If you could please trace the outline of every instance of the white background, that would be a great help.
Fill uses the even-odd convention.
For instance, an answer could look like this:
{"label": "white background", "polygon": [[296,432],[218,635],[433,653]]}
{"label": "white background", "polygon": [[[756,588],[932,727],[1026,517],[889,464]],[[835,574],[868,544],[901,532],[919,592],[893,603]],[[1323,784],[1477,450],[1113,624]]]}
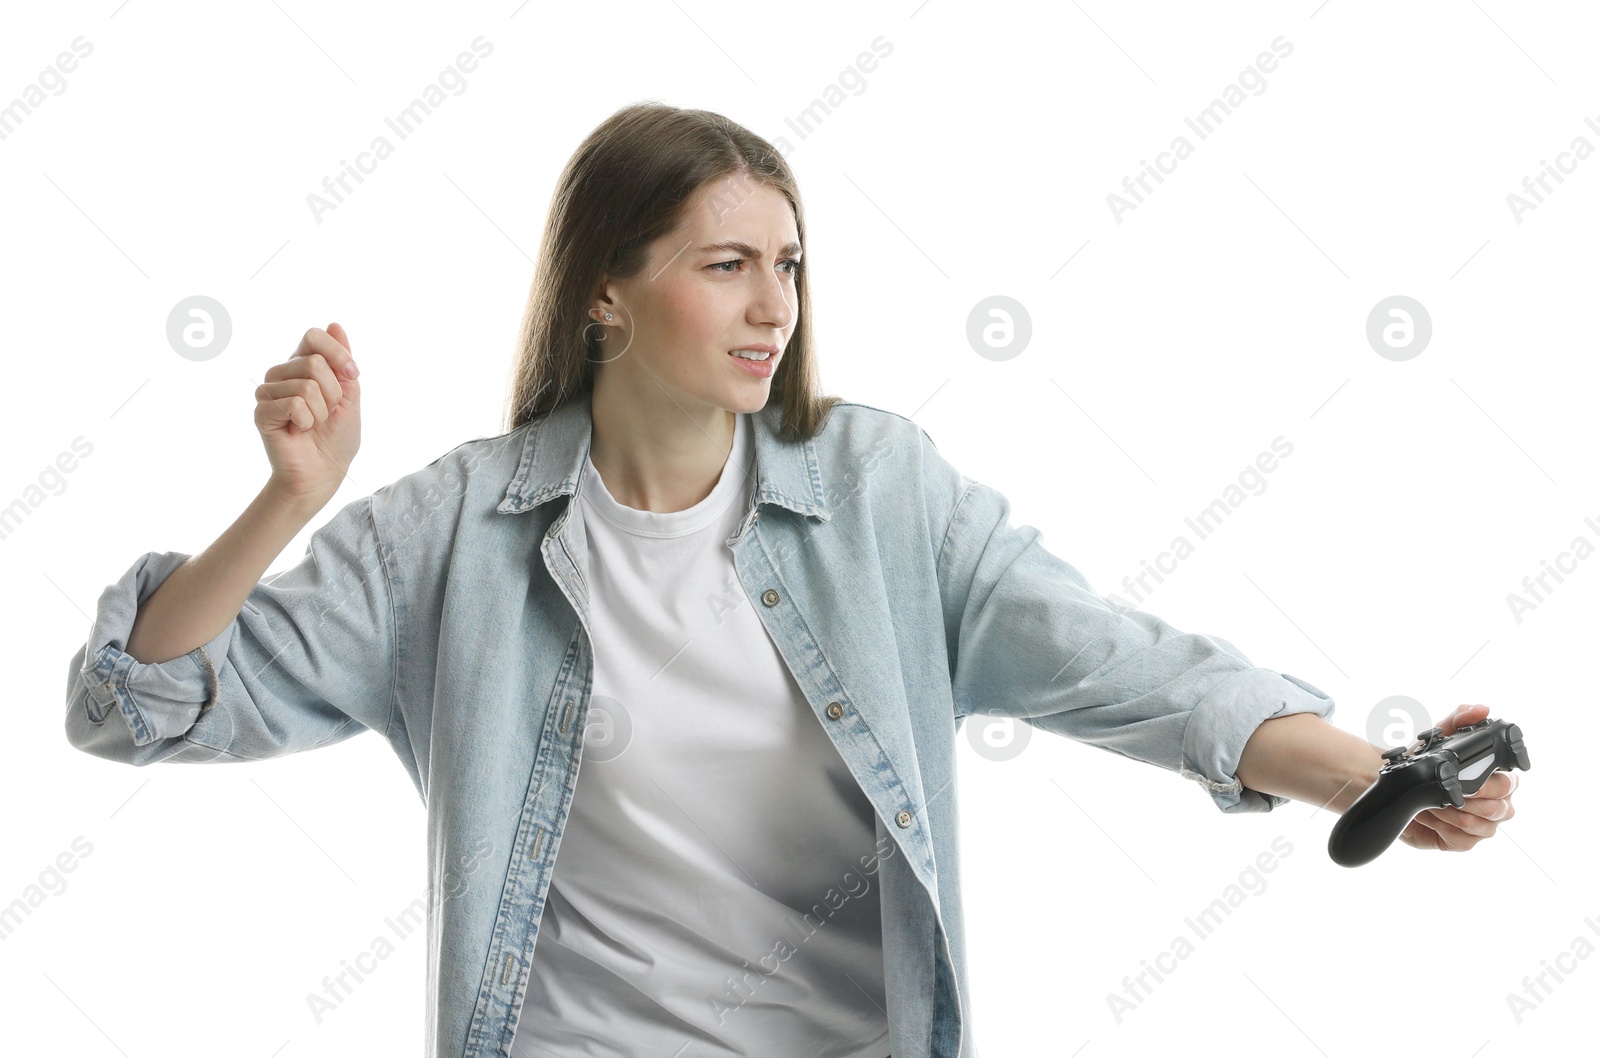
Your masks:
{"label": "white background", "polygon": [[[1142,605],[1184,629],[1224,635],[1258,663],[1315,683],[1340,703],[1331,722],[1366,737],[1378,701],[1407,694],[1436,719],[1476,701],[1523,726],[1533,764],[1499,833],[1465,854],[1396,847],[1354,871],[1327,859],[1328,813],[1296,801],[1268,815],[1227,816],[1178,776],[1043,733],[1004,764],[963,746],[959,788],[974,1030],[983,1055],[1150,1055],[1211,1046],[1286,1055],[1355,1055],[1395,1045],[1434,1055],[1544,1055],[1588,1048],[1600,966],[1600,910],[1590,822],[1598,559],[1585,561],[1518,623],[1506,597],[1600,522],[1593,454],[1595,241],[1600,161],[1579,161],[1519,223],[1507,197],[1600,123],[1594,12],[1577,3],[1078,4],[916,2],[722,6],[697,0],[603,6],[129,2],[13,9],[0,36],[0,103],[19,95],[81,35],[94,51],[0,143],[7,410],[0,422],[0,501],[26,513],[0,541],[9,691],[0,905],[23,898],[77,837],[93,848],[0,944],[5,1036],[76,1056],[417,1054],[422,1039],[425,940],[412,936],[319,1025],[305,1002],[424,891],[424,809],[383,741],[369,734],[325,750],[250,766],[131,770],[73,751],[62,734],[65,685],[100,592],[146,550],[203,550],[266,482],[252,389],[310,326],[345,325],[363,370],[364,444],[345,489],[272,568],[298,562],[310,531],[343,506],[471,439],[499,433],[514,340],[554,179],[583,136],[616,108],[643,98],[716,110],[786,147],[808,205],[807,265],[827,391],[913,417],[966,473],[999,489],[1100,592],[1118,592],[1281,434],[1294,452]],[[319,224],[306,199],[353,157],[481,34],[495,48],[454,95]],[[1106,1003],[1282,835],[1293,847],[1256,891],[1120,1024]],[[178,357],[164,335],[172,305],[196,293],[219,299],[235,327],[226,353],[201,364]],[[1434,334],[1414,359],[1382,358],[1365,338],[1372,307],[1398,293],[1425,305]],[[1026,307],[1033,339],[1014,359],[981,357],[965,338],[972,306],[999,293]],[[1282,36],[1294,48],[1205,140],[1186,126]],[[1118,221],[1106,199],[1182,133],[1195,150]],[[1573,970],[1519,1023],[1506,999],[1558,958]],[[842,79],[856,88],[803,139],[788,123]],[[68,476],[42,477],[80,435],[94,447]],[[879,35],[894,49],[868,74],[846,73]]]}

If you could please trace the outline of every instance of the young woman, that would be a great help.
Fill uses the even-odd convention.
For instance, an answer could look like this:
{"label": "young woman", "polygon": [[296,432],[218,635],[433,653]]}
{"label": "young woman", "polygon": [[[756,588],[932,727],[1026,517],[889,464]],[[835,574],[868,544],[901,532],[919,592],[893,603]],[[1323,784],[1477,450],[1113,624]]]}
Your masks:
{"label": "young woman", "polygon": [[[436,1056],[628,1055],[954,1058],[973,1054],[957,851],[956,738],[971,713],[1015,719],[1194,779],[1223,812],[1266,811],[1293,797],[1342,809],[1377,775],[1378,749],[1323,722],[1334,703],[1312,684],[1256,666],[1230,644],[1106,602],[1029,527],[1012,526],[1005,497],[952,468],[917,424],[887,411],[820,395],[805,274],[805,215],[792,171],[767,142],[717,114],[645,103],[617,111],[577,149],[555,192],[524,321],[506,432],[458,445],[426,467],[345,506],[315,533],[299,565],[262,581],[265,568],[336,492],[359,446],[361,386],[348,335],[336,324],[307,332],[291,359],[266,371],[255,414],[273,471],[252,506],[203,554],[146,553],[102,596],[90,638],[74,659],[66,725],[73,746],[116,761],[252,761],[327,745],[371,728],[389,741],[428,812],[428,1052]],[[1433,817],[1428,834],[1471,845],[1508,812],[1507,786],[1487,784],[1473,813]],[[309,1001],[313,1014],[337,1005],[353,984],[342,975]]]}

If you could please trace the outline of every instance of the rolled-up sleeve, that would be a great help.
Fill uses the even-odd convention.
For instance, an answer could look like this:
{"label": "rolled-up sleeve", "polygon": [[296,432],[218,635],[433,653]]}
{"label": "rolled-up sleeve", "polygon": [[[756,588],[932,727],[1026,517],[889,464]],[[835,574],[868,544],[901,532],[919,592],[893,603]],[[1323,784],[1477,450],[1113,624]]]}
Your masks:
{"label": "rolled-up sleeve", "polygon": [[1256,665],[1221,636],[1183,632],[1153,614],[1117,606],[1095,592],[1078,570],[1040,545],[1038,529],[1010,524],[1010,504],[999,491],[957,474],[934,455],[943,475],[934,475],[935,489],[954,501],[937,559],[957,718],[976,713],[1013,717],[1048,731],[1169,770],[1202,786],[1222,812],[1267,812],[1289,799],[1244,788],[1235,773],[1246,742],[1262,721],[1295,712],[1333,713],[1333,699],[1308,682]]}
{"label": "rolled-up sleeve", "polygon": [[371,496],[346,505],[314,533],[299,564],[261,581],[251,590],[237,618],[210,641],[179,657],[153,664],[141,663],[124,651],[140,604],[191,556],[179,552],[145,553],[100,596],[88,637],[70,662],[65,727],[70,744],[97,757],[140,766],[161,761],[196,762],[258,760],[331,744],[367,729],[385,730],[392,716],[396,665],[394,611],[385,557],[373,517]]}

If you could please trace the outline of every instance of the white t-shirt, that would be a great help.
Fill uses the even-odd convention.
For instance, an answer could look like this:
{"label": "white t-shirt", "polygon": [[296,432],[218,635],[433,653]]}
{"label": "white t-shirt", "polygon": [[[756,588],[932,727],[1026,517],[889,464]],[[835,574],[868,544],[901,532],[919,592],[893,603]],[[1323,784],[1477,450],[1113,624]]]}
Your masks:
{"label": "white t-shirt", "polygon": [[577,493],[588,541],[587,578],[596,665],[594,693],[571,813],[561,839],[511,1054],[515,1057],[706,1058],[759,1054],[767,1058],[881,1058],[889,1051],[877,882],[860,892],[860,862],[875,851],[873,812],[737,581],[727,541],[748,511],[754,479],[754,438],[747,415],[739,414],[729,461],[709,496],[685,511],[654,513],[623,506],[612,497],[590,461]]}

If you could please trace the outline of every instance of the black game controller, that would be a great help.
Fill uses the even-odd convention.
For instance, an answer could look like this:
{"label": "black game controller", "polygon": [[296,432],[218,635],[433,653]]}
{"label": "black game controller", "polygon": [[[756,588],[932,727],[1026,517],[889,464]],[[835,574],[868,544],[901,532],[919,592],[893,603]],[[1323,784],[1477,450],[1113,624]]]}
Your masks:
{"label": "black game controller", "polygon": [[1386,750],[1378,779],[1335,821],[1328,843],[1329,856],[1341,866],[1355,867],[1373,860],[1385,850],[1419,812],[1429,808],[1452,806],[1462,809],[1465,795],[1476,793],[1495,771],[1515,768],[1526,771],[1531,767],[1519,726],[1507,721],[1487,718],[1444,737],[1437,726],[1419,735],[1413,744]]}

